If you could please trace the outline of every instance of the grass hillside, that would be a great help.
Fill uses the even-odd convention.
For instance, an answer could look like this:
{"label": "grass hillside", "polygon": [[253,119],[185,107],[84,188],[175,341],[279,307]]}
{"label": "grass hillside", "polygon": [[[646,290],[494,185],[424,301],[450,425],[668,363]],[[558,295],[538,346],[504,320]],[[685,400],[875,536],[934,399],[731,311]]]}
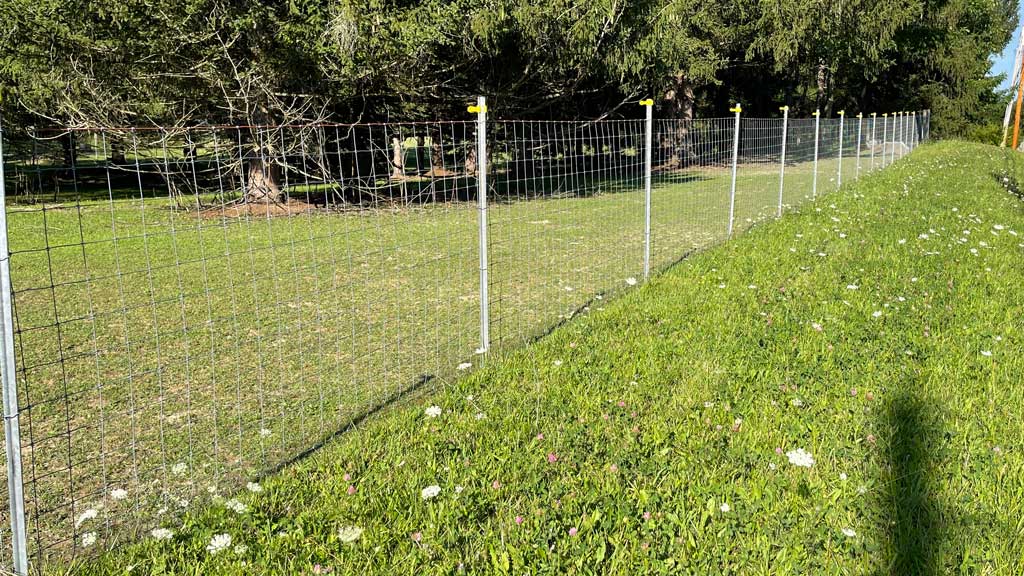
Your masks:
{"label": "grass hillside", "polygon": [[947,142],[923,147],[885,172],[877,173],[735,240],[690,258],[638,290],[597,306],[535,344],[490,363],[430,399],[384,411],[305,459],[200,512],[72,570],[87,574],[328,574],[952,574],[1019,574],[1024,566],[1021,505],[1024,501],[1024,391],[1024,209],[1017,182],[1024,179],[1024,160],[995,147]]}

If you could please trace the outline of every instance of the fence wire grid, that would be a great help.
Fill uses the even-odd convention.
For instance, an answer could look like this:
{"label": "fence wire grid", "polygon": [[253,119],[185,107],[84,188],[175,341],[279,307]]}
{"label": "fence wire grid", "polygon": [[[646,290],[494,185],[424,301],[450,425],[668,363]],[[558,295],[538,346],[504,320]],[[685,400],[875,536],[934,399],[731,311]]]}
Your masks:
{"label": "fence wire grid", "polygon": [[649,274],[895,161],[928,137],[929,113],[828,118],[714,118],[687,120],[486,121],[484,103],[470,121],[164,129],[42,130],[2,134],[7,249],[3,273],[5,456],[11,506],[0,511],[0,535],[17,573],[60,563],[142,537],[157,526],[171,526],[181,514],[285,466],[404,395],[433,390],[483,361],[487,354],[511,349],[544,334],[598,300],[640,283]]}

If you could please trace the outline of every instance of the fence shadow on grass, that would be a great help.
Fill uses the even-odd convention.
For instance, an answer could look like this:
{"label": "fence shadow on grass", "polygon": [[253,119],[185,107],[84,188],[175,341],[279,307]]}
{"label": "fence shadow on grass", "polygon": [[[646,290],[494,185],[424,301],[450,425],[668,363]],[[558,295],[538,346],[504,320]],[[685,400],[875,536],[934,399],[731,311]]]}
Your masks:
{"label": "fence shadow on grass", "polygon": [[893,554],[890,574],[894,576],[937,576],[941,573],[938,564],[938,549],[942,538],[940,506],[935,499],[932,473],[934,456],[930,450],[936,440],[939,423],[931,410],[914,394],[902,391],[892,402],[886,415],[887,424],[892,436],[889,444],[887,457],[891,473],[885,497],[888,504],[887,530]]}
{"label": "fence shadow on grass", "polygon": [[432,374],[422,374],[413,383],[396,391],[377,402],[370,404],[363,410],[353,415],[350,421],[344,426],[326,434],[318,441],[303,450],[264,470],[256,478],[261,481],[311,456],[331,442],[347,433],[356,429],[366,420],[387,409],[415,399],[432,391],[430,384],[436,380],[436,376]]}

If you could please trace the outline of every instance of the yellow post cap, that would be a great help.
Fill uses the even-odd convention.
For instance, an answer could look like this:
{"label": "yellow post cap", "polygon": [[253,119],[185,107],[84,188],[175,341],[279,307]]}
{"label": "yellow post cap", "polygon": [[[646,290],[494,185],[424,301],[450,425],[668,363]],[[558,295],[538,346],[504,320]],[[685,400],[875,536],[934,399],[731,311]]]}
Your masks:
{"label": "yellow post cap", "polygon": [[738,113],[742,113],[742,108],[740,103],[737,103],[735,107],[729,109],[730,112]]}
{"label": "yellow post cap", "polygon": [[471,113],[476,113],[487,112],[487,106],[485,105],[481,107],[477,105],[469,105],[467,111]]}
{"label": "yellow post cap", "polygon": [[845,116],[845,110],[840,110],[838,113],[838,114],[840,117]]}
{"label": "yellow post cap", "polygon": [[857,118],[863,118],[863,114],[862,112],[857,114]]}
{"label": "yellow post cap", "polygon": [[641,100],[639,101],[639,105],[644,106],[653,106],[654,102],[653,99],[644,99],[646,100]]}
{"label": "yellow post cap", "polygon": [[812,113],[812,116],[817,117],[821,116],[820,115],[820,110],[816,110],[816,111]]}
{"label": "yellow post cap", "polygon": [[789,111],[790,107],[788,106],[783,106],[778,109],[781,111]]}

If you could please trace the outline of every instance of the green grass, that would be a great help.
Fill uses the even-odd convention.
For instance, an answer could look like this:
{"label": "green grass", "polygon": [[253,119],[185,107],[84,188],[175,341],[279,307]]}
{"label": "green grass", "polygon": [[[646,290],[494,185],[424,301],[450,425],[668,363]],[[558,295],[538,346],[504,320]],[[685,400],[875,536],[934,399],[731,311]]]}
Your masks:
{"label": "green grass", "polygon": [[[287,463],[400,396],[452,385],[459,362],[474,362],[479,335],[477,208],[468,202],[345,213],[314,211],[290,217],[201,218],[171,209],[172,202],[147,188],[141,201],[120,190],[112,203],[86,192],[84,201],[10,206],[9,219],[16,312],[24,472],[33,557],[42,562],[71,552],[86,532],[98,532],[101,546],[113,546],[145,535],[151,527],[177,515],[211,500],[210,487],[223,494]],[[497,354],[515,349],[642,276],[643,210],[642,184],[635,169],[632,178],[583,178],[504,184],[511,194],[533,200],[493,202],[490,211],[490,279],[491,337]],[[726,238],[730,178],[726,167],[657,172],[652,195],[652,267],[656,271]],[[778,191],[776,164],[743,164],[737,181],[736,234],[775,214]],[[811,191],[811,163],[788,165],[784,202],[789,208],[806,201]],[[836,160],[820,161],[819,193],[835,190]],[[85,511],[106,506],[101,527],[76,522]],[[854,162],[847,157],[843,174],[851,181]],[[116,488],[129,493],[123,502],[109,497]],[[473,183],[463,178],[445,184],[465,188]]]}
{"label": "green grass", "polygon": [[[587,312],[533,345],[490,359],[483,368],[447,384],[435,395],[396,407],[355,427],[309,457],[261,480],[262,492],[235,495],[249,507],[242,515],[226,510],[223,497],[163,525],[175,531],[169,542],[148,538],[72,568],[80,574],[187,574],[312,573],[317,565],[336,574],[562,573],[823,574],[1018,574],[1022,562],[1021,506],[1023,485],[1020,378],[1024,304],[1024,203],[1011,193],[1024,178],[1024,164],[1008,151],[956,142],[925,146],[908,159],[776,222],[686,260],[645,286],[609,303],[595,302]],[[214,534],[228,534],[247,550],[209,554],[205,549]],[[783,453],[801,447],[814,456],[811,468],[792,466]],[[351,525],[364,530],[354,543],[341,542],[338,530]],[[420,491],[438,484],[441,494],[426,501]],[[119,513],[114,502],[92,523]],[[430,404],[444,410],[436,419],[424,414]]]}

